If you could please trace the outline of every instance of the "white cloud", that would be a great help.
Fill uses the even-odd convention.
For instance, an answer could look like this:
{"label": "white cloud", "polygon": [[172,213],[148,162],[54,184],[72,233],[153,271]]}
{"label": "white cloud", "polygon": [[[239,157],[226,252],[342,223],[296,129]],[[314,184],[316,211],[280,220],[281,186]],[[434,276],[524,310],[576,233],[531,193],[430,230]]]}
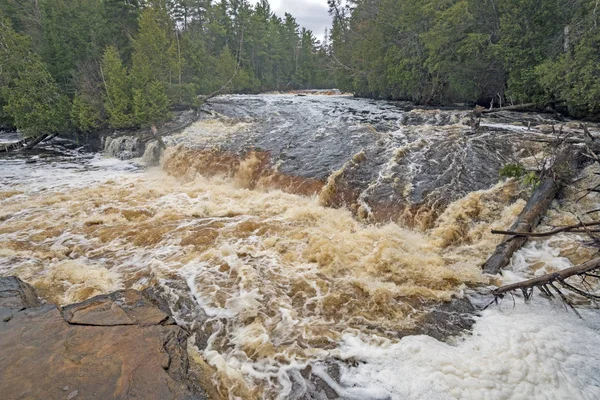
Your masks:
{"label": "white cloud", "polygon": [[331,19],[328,12],[327,0],[270,0],[271,7],[278,16],[283,17],[286,12],[289,13],[295,17],[300,26],[310,29],[319,40],[323,39],[325,29],[330,27],[331,23]]}

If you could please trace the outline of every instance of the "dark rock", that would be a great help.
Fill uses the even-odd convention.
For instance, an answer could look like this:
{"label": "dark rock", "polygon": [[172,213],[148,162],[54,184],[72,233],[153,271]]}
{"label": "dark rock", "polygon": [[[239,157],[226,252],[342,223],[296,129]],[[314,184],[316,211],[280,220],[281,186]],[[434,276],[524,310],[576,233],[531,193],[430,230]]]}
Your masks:
{"label": "dark rock", "polygon": [[149,288],[143,291],[144,296],[151,301],[158,307],[177,321],[184,326],[187,331],[194,335],[196,347],[202,350],[206,348],[210,337],[214,332],[213,325],[219,322],[207,323],[208,317],[192,296],[185,282],[174,280],[164,284],[164,286]]}
{"label": "dark rock", "polygon": [[[313,368],[309,366],[300,373],[306,380],[308,382],[306,386],[305,391],[298,399],[305,400],[328,400],[339,399],[340,396],[335,389],[330,386],[327,382],[317,375],[313,373]],[[340,380],[340,366],[336,363],[331,361],[319,366],[325,369],[327,375],[337,383],[339,384]]]}
{"label": "dark rock", "polygon": [[443,341],[452,336],[458,335],[471,329],[475,322],[475,317],[477,309],[467,297],[462,299],[454,298],[452,301],[444,303],[438,306],[425,316],[422,322],[412,334],[421,334],[430,336],[438,340]]}
{"label": "dark rock", "polygon": [[0,295],[3,303],[14,307],[10,319],[0,319],[0,391],[2,399],[124,399],[206,399],[205,393],[195,382],[200,381],[191,373],[187,354],[187,332],[173,323],[169,315],[157,307],[141,293],[131,290],[96,297],[75,305],[65,307],[63,313],[54,305],[40,305],[30,286],[15,278],[0,278]]}
{"label": "dark rock", "polygon": [[18,311],[27,308],[41,305],[40,301],[35,293],[34,289],[28,284],[16,277],[2,277],[0,280],[0,308],[5,308]]}
{"label": "dark rock", "polygon": [[63,314],[66,321],[71,324],[84,325],[107,326],[130,325],[140,325],[144,326],[148,325],[169,324],[174,324],[174,321],[170,318],[168,314],[161,310],[149,301],[139,292],[132,290],[125,290],[106,295],[98,296],[80,303],[63,307]]}
{"label": "dark rock", "polygon": [[[264,170],[275,168],[280,175],[325,183],[334,176],[336,185],[327,187],[332,197],[324,203],[332,207],[352,207],[357,204],[368,210],[366,215],[359,215],[375,222],[397,221],[400,215],[411,224],[410,216],[429,215],[424,227],[429,227],[450,203],[471,192],[490,188],[498,182],[498,171],[505,165],[536,151],[538,144],[522,140],[522,113],[504,113],[504,120],[495,114],[484,121],[476,132],[468,123],[469,112],[465,110],[416,109],[400,103],[335,97],[322,100],[312,97],[262,96],[223,96],[203,106],[207,119],[219,118],[225,125],[251,121],[251,127],[242,126],[231,134],[223,135],[215,142],[209,134],[204,140],[199,134],[191,139],[183,137],[173,140],[194,149],[218,148],[223,155],[223,164],[233,155],[242,155],[254,150],[269,156]],[[532,114],[526,118],[539,124],[548,121],[548,117]],[[212,167],[211,153],[198,154]],[[198,172],[207,175],[214,174],[211,168],[203,167]],[[299,194],[304,194],[293,185],[283,189]],[[363,154],[363,162],[351,162],[357,154]]]}

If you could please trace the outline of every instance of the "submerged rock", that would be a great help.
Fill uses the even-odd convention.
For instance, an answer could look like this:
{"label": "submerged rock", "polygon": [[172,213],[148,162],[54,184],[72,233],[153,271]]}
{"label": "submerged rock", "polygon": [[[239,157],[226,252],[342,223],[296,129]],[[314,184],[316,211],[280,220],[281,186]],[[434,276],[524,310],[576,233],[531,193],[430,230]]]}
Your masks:
{"label": "submerged rock", "polygon": [[0,370],[2,374],[0,390],[3,399],[43,398],[98,399],[203,399],[207,397],[191,376],[187,353],[187,333],[140,292],[129,290],[98,297],[60,309],[53,305],[41,305],[31,287],[17,278],[0,278],[0,307],[11,312],[11,318],[0,321]]}
{"label": "submerged rock", "polygon": [[[552,117],[536,114],[504,113],[501,117],[484,117],[475,130],[471,110],[418,109],[403,103],[371,101],[343,96],[333,97],[260,95],[256,96],[221,96],[204,105],[202,118],[179,134],[164,139],[169,146],[179,145],[163,163],[165,170],[174,176],[221,175],[238,178],[240,169],[251,169],[252,183],[249,187],[261,186],[309,196],[318,194],[322,205],[339,208],[348,207],[361,219],[377,222],[393,221],[429,229],[448,205],[474,191],[489,189],[499,181],[499,170],[506,164],[516,162],[540,151],[540,143],[525,140],[528,136],[542,132],[529,132],[527,125],[553,123]],[[257,156],[260,162],[251,162]]]}

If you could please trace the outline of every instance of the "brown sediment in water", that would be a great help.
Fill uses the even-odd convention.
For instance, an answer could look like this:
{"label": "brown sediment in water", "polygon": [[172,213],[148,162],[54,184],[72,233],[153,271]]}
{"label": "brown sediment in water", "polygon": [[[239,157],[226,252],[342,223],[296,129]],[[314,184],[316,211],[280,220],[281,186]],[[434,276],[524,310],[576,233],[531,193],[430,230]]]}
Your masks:
{"label": "brown sediment in water", "polygon": [[24,193],[20,191],[3,191],[5,192],[0,192],[0,201],[15,196],[22,194]]}
{"label": "brown sediment in water", "polygon": [[[245,362],[284,365],[292,360],[318,360],[351,329],[393,338],[400,332],[414,328],[432,306],[462,292],[465,286],[488,282],[477,267],[500,238],[487,236],[491,227],[506,228],[520,208],[518,185],[510,182],[470,195],[446,208],[433,225],[429,216],[416,210],[411,217],[416,226],[434,226],[422,232],[402,227],[396,223],[370,224],[357,220],[348,209],[322,207],[323,197],[305,197],[275,189],[264,182],[278,181],[293,185],[295,180],[275,173],[265,153],[251,153],[242,159],[210,153],[209,160],[222,160],[206,174],[202,169],[207,161],[197,159],[203,152],[189,151],[168,155],[163,164],[166,173],[154,169],[146,173],[61,193],[31,193],[22,198],[2,202],[9,214],[21,209],[22,216],[5,220],[0,227],[0,248],[11,249],[0,253],[3,263],[14,265],[14,271],[35,285],[46,298],[62,305],[124,288],[141,289],[156,283],[183,280],[220,328],[203,357],[218,374],[223,392],[259,398],[269,392],[269,379],[251,379],[229,364],[243,353]],[[48,206],[48,198],[63,198]],[[320,188],[309,182],[305,187]]]}
{"label": "brown sediment in water", "polygon": [[164,171],[173,176],[188,179],[193,179],[199,174],[208,177],[220,176],[233,179],[240,188],[251,189],[259,188],[266,190],[273,189],[306,196],[313,196],[320,192],[324,183],[318,180],[296,176],[281,174],[273,163],[269,152],[251,151],[242,156],[215,149],[193,150],[180,145],[166,151],[162,161]]}

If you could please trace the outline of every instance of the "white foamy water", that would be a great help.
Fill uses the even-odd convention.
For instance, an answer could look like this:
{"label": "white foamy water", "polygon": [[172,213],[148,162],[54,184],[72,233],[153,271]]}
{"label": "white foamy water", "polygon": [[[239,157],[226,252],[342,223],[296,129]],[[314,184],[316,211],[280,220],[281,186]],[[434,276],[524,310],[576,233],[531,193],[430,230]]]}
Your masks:
{"label": "white foamy water", "polygon": [[[133,163],[51,146],[37,156],[0,158],[0,275],[18,275],[31,284],[47,299],[63,305],[120,289],[162,286],[179,322],[200,336],[198,328],[206,328],[205,343],[197,349],[209,377],[225,399],[305,399],[303,390],[312,383],[299,372],[308,366],[344,399],[599,399],[600,313],[590,308],[582,309],[583,321],[561,304],[536,297],[529,306],[509,296],[477,317],[473,332],[443,343],[425,335],[400,338],[399,333],[419,326],[421,319],[436,303],[469,293],[468,286],[487,286],[493,282],[478,269],[500,239],[489,230],[507,228],[522,209],[521,188],[514,182],[502,182],[468,194],[448,206],[435,221],[423,214],[423,229],[410,229],[397,223],[367,224],[356,219],[349,210],[324,207],[318,195],[308,197],[281,191],[267,184],[251,184],[261,160],[251,154],[226,173],[201,174],[223,160],[180,148],[167,150],[162,168],[143,170]],[[503,279],[507,283],[564,268],[588,256],[577,241],[563,236],[547,241],[532,242],[516,254]],[[194,141],[199,136],[218,142],[224,135],[253,134],[253,122],[228,123],[218,119],[200,122],[173,139]],[[390,131],[390,135],[435,136],[464,128],[427,125]],[[464,112],[441,115],[433,110],[410,112],[409,118],[455,122]],[[335,107],[358,105],[371,111],[376,121],[382,105],[345,98],[330,100]],[[394,163],[391,159],[372,180],[365,193],[387,185]],[[555,226],[571,219],[557,203],[550,219]],[[326,367],[341,361],[341,375],[337,382],[326,371]],[[329,102],[320,98],[317,111],[306,118],[316,118]],[[417,175],[421,158],[416,157],[408,173]],[[398,147],[396,162],[409,149]],[[279,99],[265,98],[276,109]],[[284,136],[287,124],[274,134]],[[306,101],[289,97],[290,103]],[[180,304],[188,300],[189,310]]]}
{"label": "white foamy water", "polygon": [[[341,392],[348,398],[365,399],[585,399],[592,400],[600,398],[600,315],[596,309],[579,310],[583,318],[579,318],[560,301],[541,298],[538,292],[530,303],[526,304],[520,296],[508,296],[495,305],[490,306],[477,320],[472,332],[446,344],[427,336],[409,336],[397,342],[371,336],[346,334],[335,356],[358,363],[357,367],[343,368]],[[513,256],[512,270],[506,271],[503,285],[530,278],[529,266],[537,262],[546,263],[560,269],[572,266],[568,259],[557,256],[559,251],[551,246],[553,240],[530,243]]]}
{"label": "white foamy water", "polygon": [[345,394],[351,398],[439,399],[600,399],[600,350],[598,346],[600,339],[600,319],[597,312],[583,312],[584,320],[579,319],[560,305],[548,305],[537,299],[527,306],[519,299],[515,308],[506,300],[500,309],[486,310],[476,323],[472,334],[462,339],[455,345],[447,344],[426,336],[410,336],[395,344],[384,340],[379,346],[367,343],[357,336],[346,334],[339,350],[340,358],[356,360],[361,363],[358,367],[346,369],[342,374],[342,384],[363,387],[358,396],[354,394],[354,389],[346,389]]}

